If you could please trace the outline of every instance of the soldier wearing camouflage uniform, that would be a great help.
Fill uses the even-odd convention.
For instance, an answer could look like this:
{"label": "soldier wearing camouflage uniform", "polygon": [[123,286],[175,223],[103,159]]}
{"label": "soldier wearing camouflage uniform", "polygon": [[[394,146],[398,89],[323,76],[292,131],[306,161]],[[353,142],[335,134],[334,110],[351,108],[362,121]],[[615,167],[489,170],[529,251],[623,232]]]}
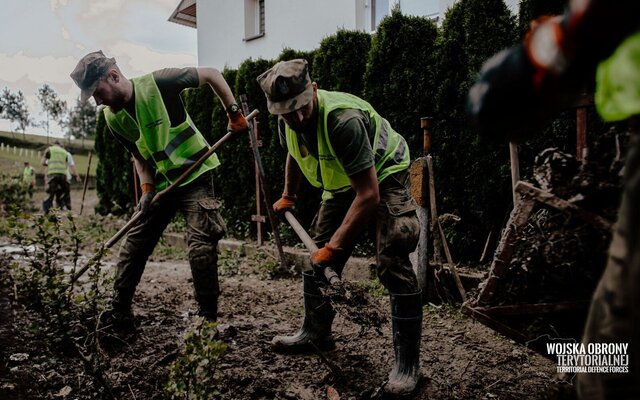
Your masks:
{"label": "soldier wearing camouflage uniform", "polygon": [[[357,240],[372,219],[376,222],[377,276],[390,293],[395,363],[385,390],[390,395],[409,395],[415,390],[420,376],[419,361],[422,313],[421,293],[408,256],[417,246],[419,230],[416,208],[408,189],[409,150],[405,140],[367,102],[350,94],[320,90],[309,78],[307,61],[299,59],[278,63],[257,78],[266,96],[269,112],[277,116],[281,141],[288,151],[285,170],[285,188],[281,199],[273,205],[277,213],[292,208],[297,197],[299,183],[303,176],[314,186],[323,189],[322,203],[314,219],[310,234],[320,249],[311,255],[313,265],[319,268],[330,266],[340,274]],[[273,350],[283,352],[312,351],[311,343],[321,347],[332,347],[331,328],[335,312],[321,295],[319,288],[320,273],[303,272],[305,314],[302,328],[292,336],[276,336],[272,342]]]}
{"label": "soldier wearing camouflage uniform", "polygon": [[599,113],[606,121],[630,120],[631,135],[624,172],[624,185],[617,223],[615,224],[606,267],[593,296],[583,336],[582,343],[628,343],[629,373],[580,373],[577,377],[577,392],[580,399],[640,399],[640,126],[637,119],[640,114],[640,2],[636,0],[622,0],[614,2],[602,0],[571,0],[569,12],[562,16],[541,19],[526,37],[524,43],[499,53],[486,63],[469,95],[469,110],[483,134],[513,139],[524,137],[555,111],[570,106],[584,84],[596,78],[595,104]]}
{"label": "soldier wearing camouflage uniform", "polygon": [[219,213],[219,202],[214,198],[212,170],[220,164],[215,153],[188,176],[177,188],[155,204],[150,204],[157,192],[166,188],[187,170],[209,150],[209,146],[185,110],[180,95],[183,90],[209,84],[227,110],[229,119],[228,129],[235,132],[247,131],[247,123],[234,100],[233,94],[219,71],[212,68],[166,68],[129,80],[123,75],[113,58],[108,58],[100,51],[88,54],[79,61],[71,77],[82,90],[82,101],[92,96],[98,105],[104,104],[105,119],[112,135],[132,153],[142,189],[138,210],[143,216],[141,222],[130,230],[120,252],[112,302],[104,320],[124,332],[133,331],[132,301],[147,261],[164,230],[179,209],[186,219],[188,252],[199,315],[213,321],[217,318],[219,288],[217,270],[217,244],[225,232],[225,225]]}

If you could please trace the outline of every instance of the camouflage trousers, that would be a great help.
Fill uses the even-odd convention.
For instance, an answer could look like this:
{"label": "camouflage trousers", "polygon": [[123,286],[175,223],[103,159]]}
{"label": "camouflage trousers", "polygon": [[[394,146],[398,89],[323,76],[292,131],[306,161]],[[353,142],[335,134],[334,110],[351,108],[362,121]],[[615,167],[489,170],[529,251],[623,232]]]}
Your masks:
{"label": "camouflage trousers", "polygon": [[66,208],[67,210],[71,210],[70,185],[66,178],[66,175],[57,174],[49,175],[46,191],[47,196],[43,202],[43,212],[48,213],[53,204],[54,198],[57,206],[60,209]]}
{"label": "camouflage trousers", "polygon": [[[410,195],[408,173],[404,171],[388,177],[380,185],[380,203],[375,214],[376,260],[376,269],[377,275],[381,282],[391,293],[408,294],[417,292],[419,288],[416,276],[409,259],[409,254],[415,250],[418,241],[420,229],[416,211],[416,205]],[[337,194],[331,199],[323,202],[314,218],[310,231],[311,236],[319,247],[324,246],[341,224],[355,196],[353,190]],[[334,267],[340,275],[355,245],[346,248],[345,257]]]}
{"label": "camouflage trousers", "polygon": [[217,270],[217,244],[224,234],[226,226],[219,212],[219,203],[214,197],[211,174],[207,173],[199,179],[180,188],[158,203],[150,210],[150,216],[132,229],[121,247],[114,285],[115,290],[113,304],[116,309],[126,310],[130,308],[135,290],[140,280],[149,256],[153,251],[164,230],[178,210],[182,213],[186,221],[188,256],[195,292],[195,297],[200,307],[200,315],[214,319],[217,311],[217,301],[219,294],[219,286]]}
{"label": "camouflage trousers", "polygon": [[583,343],[628,343],[629,373],[595,374],[577,374],[577,390],[580,399],[640,399],[640,133],[637,124],[632,131],[631,142],[626,162],[622,200],[609,251],[609,257],[606,267],[593,296],[583,337]]}

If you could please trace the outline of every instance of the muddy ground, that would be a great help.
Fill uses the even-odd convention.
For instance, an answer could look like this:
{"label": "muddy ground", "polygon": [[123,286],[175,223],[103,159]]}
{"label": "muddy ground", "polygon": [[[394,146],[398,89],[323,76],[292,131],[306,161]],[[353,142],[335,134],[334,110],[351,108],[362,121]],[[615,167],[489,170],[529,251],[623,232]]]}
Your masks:
{"label": "muddy ground", "polygon": [[[268,344],[274,335],[292,332],[298,328],[303,312],[300,275],[272,280],[264,267],[270,259],[258,256],[242,257],[227,252],[221,256],[221,289],[219,320],[223,341],[229,346],[218,369],[221,380],[219,399],[358,399],[381,398],[379,388],[384,382],[393,364],[390,322],[386,322],[379,333],[372,329],[365,331],[339,314],[334,325],[338,348],[323,354],[337,369],[333,372],[318,354],[286,356],[271,352]],[[436,307],[428,305],[424,309],[421,355],[423,379],[415,399],[540,399],[551,386],[555,363],[517,344],[464,316],[456,308],[448,306]],[[168,367],[178,356],[184,334],[193,324],[195,307],[189,269],[182,252],[163,250],[155,253],[147,267],[135,299],[134,311],[137,316],[138,332],[136,340],[105,352],[99,369],[112,385],[117,399],[166,399],[163,388],[168,376]],[[16,301],[11,287],[4,287],[0,292],[0,399],[86,399],[103,398],[102,389],[87,373],[78,359],[47,353],[26,313]],[[389,310],[388,297],[374,296],[375,306]],[[328,397],[329,387],[336,390],[340,397]],[[7,243],[9,238],[1,238],[0,242]]]}

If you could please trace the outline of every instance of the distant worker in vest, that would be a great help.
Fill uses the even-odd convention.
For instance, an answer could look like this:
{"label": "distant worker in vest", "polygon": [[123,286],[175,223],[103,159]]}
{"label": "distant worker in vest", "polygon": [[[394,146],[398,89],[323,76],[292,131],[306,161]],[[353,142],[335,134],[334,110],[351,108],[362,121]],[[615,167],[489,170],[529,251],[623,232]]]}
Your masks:
{"label": "distant worker in vest", "polygon": [[69,157],[69,153],[62,146],[60,141],[56,140],[53,145],[46,150],[43,159],[43,164],[45,167],[45,174],[46,190],[47,196],[43,202],[43,212],[48,213],[52,206],[55,197],[56,204],[59,209],[64,209],[71,210],[70,184],[67,180],[67,168],[69,168],[77,181],[81,181],[72,158]]}
{"label": "distant worker in vest", "polygon": [[384,390],[391,395],[405,395],[413,393],[420,377],[419,352],[421,336],[422,308],[421,293],[409,257],[417,245],[419,229],[415,203],[410,196],[408,174],[410,159],[408,144],[367,102],[351,94],[321,90],[309,77],[307,60],[298,59],[278,63],[256,78],[266,96],[269,113],[277,115],[281,142],[287,149],[283,196],[272,206],[277,213],[294,208],[301,180],[304,176],[312,185],[323,190],[322,202],[310,229],[310,234],[320,249],[310,255],[315,271],[303,272],[304,303],[305,313],[302,328],[292,336],[276,336],[271,344],[275,351],[286,353],[314,350],[312,344],[325,348],[333,346],[332,325],[335,313],[331,305],[320,296],[320,285],[324,275],[318,272],[328,265],[340,274],[357,241],[370,222],[375,221],[377,253],[377,276],[390,293],[395,363]]}
{"label": "distant worker in vest", "polygon": [[36,182],[35,169],[31,166],[29,161],[25,161],[24,166],[22,179],[23,183],[27,188],[27,193],[32,200]]}
{"label": "distant worker in vest", "polygon": [[143,214],[143,221],[129,231],[119,255],[111,309],[104,314],[104,320],[123,333],[134,333],[135,329],[132,305],[134,293],[143,273],[147,260],[168,224],[178,210],[184,215],[187,226],[188,256],[192,274],[196,300],[199,306],[198,315],[212,321],[217,319],[219,288],[217,268],[217,243],[224,235],[226,226],[219,212],[219,203],[214,197],[212,170],[221,164],[215,153],[186,178],[177,189],[157,203],[150,204],[156,193],[166,188],[209,150],[209,146],[185,110],[180,95],[184,89],[210,85],[225,108],[229,119],[228,129],[235,132],[247,132],[247,122],[235,101],[233,94],[220,72],[213,68],[167,68],[130,79],[126,78],[113,58],[108,58],[100,51],[88,54],[79,61],[71,76],[81,90],[81,100],[85,101],[92,95],[97,105],[105,105],[104,112],[106,122],[113,136],[132,153],[142,191],[137,209]]}
{"label": "distant worker in vest", "polygon": [[618,219],[613,229],[607,265],[593,295],[582,341],[587,348],[596,344],[627,344],[627,358],[621,365],[604,364],[610,372],[578,373],[575,382],[580,400],[621,399],[640,399],[640,2],[636,0],[582,0],[569,2],[569,10],[562,16],[541,18],[533,24],[523,43],[499,53],[486,62],[469,94],[469,111],[483,135],[504,139],[521,139],[531,135],[549,117],[560,110],[571,107],[584,85],[596,83],[595,102],[598,113],[605,121],[620,121],[629,119],[630,140],[624,168],[624,183]]}

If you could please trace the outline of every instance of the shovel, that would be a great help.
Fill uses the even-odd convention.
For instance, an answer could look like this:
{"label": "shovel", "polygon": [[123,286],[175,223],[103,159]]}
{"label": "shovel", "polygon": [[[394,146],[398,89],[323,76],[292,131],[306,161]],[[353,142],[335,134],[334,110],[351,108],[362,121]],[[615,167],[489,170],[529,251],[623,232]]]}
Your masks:
{"label": "shovel", "polygon": [[[313,240],[305,230],[294,215],[289,211],[285,211],[284,215],[289,224],[303,243],[307,248],[311,252],[317,251],[318,247]],[[341,281],[338,275],[332,267],[328,266],[323,268],[323,273],[326,279],[332,287],[338,285],[342,282]]]}
{"label": "shovel", "polygon": [[[155,195],[151,201],[151,205],[157,202],[178,187],[193,171],[198,168],[225,142],[237,135],[237,133],[229,131],[212,146],[209,149],[202,157],[193,164],[169,186]],[[86,265],[77,272],[71,279],[71,284],[75,283],[86,271],[92,265],[103,256],[105,250],[110,248],[116,243],[131,229],[142,219],[142,212],[136,211],[129,221],[113,236],[109,240],[102,244],[97,253],[88,261]],[[246,116],[246,119],[249,123],[249,129],[253,129],[250,121],[258,115],[259,111],[256,109]]]}

